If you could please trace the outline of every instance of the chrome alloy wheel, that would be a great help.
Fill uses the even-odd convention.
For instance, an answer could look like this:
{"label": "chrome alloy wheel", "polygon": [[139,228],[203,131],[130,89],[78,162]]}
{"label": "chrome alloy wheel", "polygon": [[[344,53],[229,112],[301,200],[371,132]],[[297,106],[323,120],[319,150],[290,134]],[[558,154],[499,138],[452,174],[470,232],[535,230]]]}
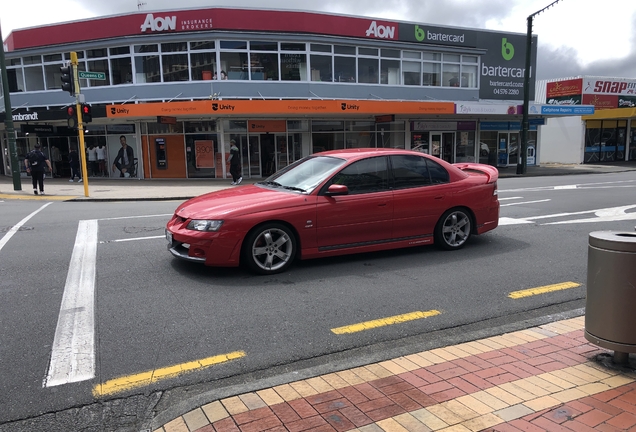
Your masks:
{"label": "chrome alloy wheel", "polygon": [[469,239],[471,232],[471,217],[461,210],[454,210],[447,213],[441,225],[441,233],[444,244],[450,249],[455,249],[460,247]]}
{"label": "chrome alloy wheel", "polygon": [[259,269],[261,273],[273,273],[281,270],[288,266],[293,258],[294,254],[295,242],[290,233],[282,227],[267,227],[257,233],[251,245],[251,262]]}

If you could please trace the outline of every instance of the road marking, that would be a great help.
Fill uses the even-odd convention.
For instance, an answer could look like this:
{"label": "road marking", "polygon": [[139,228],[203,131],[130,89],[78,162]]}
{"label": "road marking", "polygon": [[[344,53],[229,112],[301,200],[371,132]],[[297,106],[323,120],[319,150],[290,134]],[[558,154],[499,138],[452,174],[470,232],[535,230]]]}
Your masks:
{"label": "road marking", "polygon": [[188,372],[195,372],[211,366],[244,357],[247,354],[243,351],[237,351],[226,354],[223,354],[202,359],[135,374],[116,378],[94,386],[93,393],[94,397],[99,397],[121,392],[140,387],[146,386],[163,379],[172,378]]}
{"label": "road marking", "polygon": [[517,205],[529,204],[536,203],[551,201],[551,199],[544,199],[542,200],[537,200],[524,202],[520,202],[507,204],[501,204],[500,207],[503,207]]}
{"label": "road marking", "polygon": [[43,383],[43,387],[50,387],[68,383],[92,379],[95,374],[95,342],[94,299],[98,230],[98,220],[79,220],[77,234],[68,272],[54,339],[51,358],[48,373]]}
{"label": "road marking", "polygon": [[564,190],[573,189],[577,189],[577,185],[565,185],[561,186],[556,186],[555,185],[554,190]]}
{"label": "road marking", "polygon": [[165,239],[165,235],[162,235],[158,236],[154,236],[142,237],[126,239],[108,240],[98,242],[101,244],[111,243],[122,242],[135,241],[139,240],[156,239]]}
{"label": "road marking", "polygon": [[71,200],[77,198],[77,195],[20,195],[4,194],[0,194],[0,198],[10,200],[23,200],[34,201],[32,200],[41,201],[66,201]]}
{"label": "road marking", "polygon": [[48,206],[53,203],[49,202],[27,216],[19,222],[15,226],[11,227],[7,233],[0,240],[0,251],[12,237],[19,229],[21,227],[29,220],[38,213]]}
{"label": "road marking", "polygon": [[169,214],[165,214],[149,215],[133,216],[121,217],[103,218],[97,219],[101,221],[114,220],[128,219],[137,218],[143,218],[160,217],[173,216],[173,212]]}
{"label": "road marking", "polygon": [[424,311],[426,312],[418,311],[409,313],[365,322],[331,329],[332,332],[336,334],[346,334],[353,333],[389,325],[401,323],[414,320],[426,318],[438,315],[442,312],[436,310]]}
{"label": "road marking", "polygon": [[527,188],[509,189],[498,189],[498,193],[520,192],[541,191],[550,191],[566,189],[580,189],[603,188],[611,186],[616,187],[615,185],[622,183],[632,183],[632,185],[624,185],[624,187],[633,187],[634,180],[627,180],[625,181],[603,182],[587,183],[568,185],[548,186]]}
{"label": "road marking", "polygon": [[534,222],[528,220],[522,219],[518,219],[506,217],[500,217],[498,223],[499,226],[511,225],[522,224],[533,224]]}
{"label": "road marking", "polygon": [[511,292],[508,296],[509,298],[516,299],[523,298],[546,293],[551,292],[573,288],[579,287],[580,283],[568,282],[563,283],[555,284],[523,290]]}
{"label": "road marking", "polygon": [[499,198],[499,201],[510,200],[517,199],[521,199],[524,197],[508,197],[506,198]]}

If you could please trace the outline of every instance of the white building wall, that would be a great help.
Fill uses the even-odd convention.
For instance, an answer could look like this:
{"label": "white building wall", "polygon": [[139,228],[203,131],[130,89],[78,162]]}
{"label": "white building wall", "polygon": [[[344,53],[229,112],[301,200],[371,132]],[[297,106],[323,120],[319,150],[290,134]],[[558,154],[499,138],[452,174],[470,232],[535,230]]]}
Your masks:
{"label": "white building wall", "polygon": [[539,164],[554,163],[580,164],[583,160],[584,132],[585,128],[584,123],[579,115],[570,117],[559,117],[546,119],[546,124],[540,127],[540,143]]}

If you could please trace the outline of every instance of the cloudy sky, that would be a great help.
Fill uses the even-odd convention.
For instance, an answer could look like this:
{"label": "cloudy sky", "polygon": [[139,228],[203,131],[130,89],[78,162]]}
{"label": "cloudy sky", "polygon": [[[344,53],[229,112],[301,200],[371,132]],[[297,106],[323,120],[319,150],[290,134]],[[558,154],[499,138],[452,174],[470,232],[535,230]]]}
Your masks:
{"label": "cloudy sky", "polygon": [[[523,33],[527,32],[527,17],[551,4],[554,0],[305,0],[301,1],[279,0],[182,0],[178,2],[166,0],[31,0],[27,2],[3,0],[0,17],[3,38],[7,38],[11,30],[92,17],[134,12],[222,6],[306,10],[426,23],[430,24],[499,30]],[[539,36],[537,79],[592,75],[611,77],[636,78],[636,0],[560,0],[550,8],[534,17],[533,32]]]}

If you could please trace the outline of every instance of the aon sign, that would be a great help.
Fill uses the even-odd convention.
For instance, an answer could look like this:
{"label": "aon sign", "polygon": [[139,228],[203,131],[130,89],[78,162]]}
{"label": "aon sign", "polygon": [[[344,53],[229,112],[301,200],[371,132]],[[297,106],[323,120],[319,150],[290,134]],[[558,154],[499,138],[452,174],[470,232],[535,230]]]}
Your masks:
{"label": "aon sign", "polygon": [[176,16],[166,17],[163,18],[161,17],[154,18],[153,14],[147,14],[144,22],[141,26],[141,32],[145,32],[149,30],[155,32],[170,30],[176,30]]}

